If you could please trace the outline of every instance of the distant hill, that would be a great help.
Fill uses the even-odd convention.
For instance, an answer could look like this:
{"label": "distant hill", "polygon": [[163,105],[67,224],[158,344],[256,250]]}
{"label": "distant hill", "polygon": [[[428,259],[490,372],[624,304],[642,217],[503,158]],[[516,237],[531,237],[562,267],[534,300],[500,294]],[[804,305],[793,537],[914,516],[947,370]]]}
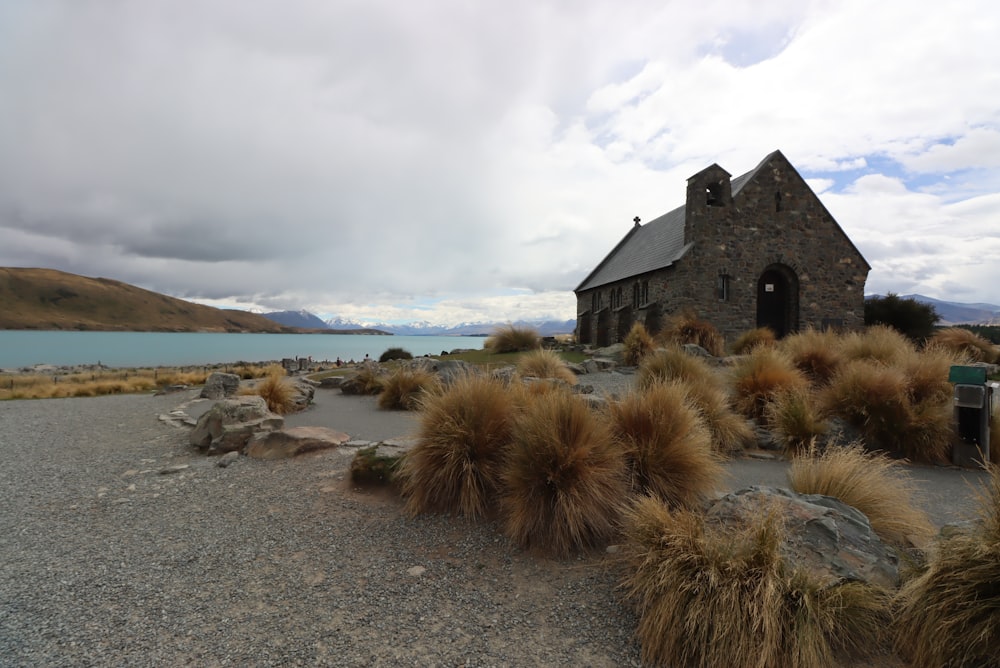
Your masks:
{"label": "distant hill", "polygon": [[262,313],[262,316],[282,325],[307,329],[329,329],[328,325],[319,317],[305,310],[298,311],[282,311]]}
{"label": "distant hill", "polygon": [[50,269],[0,267],[0,329],[130,331],[203,332],[261,332],[276,333],[297,331],[261,316],[243,311],[218,309],[167,296],[111,279],[86,277]]}
{"label": "distant hill", "polygon": [[917,294],[901,295],[901,298],[910,299],[933,306],[936,312],[941,318],[940,325],[965,324],[1000,325],[1000,306],[987,303],[960,303],[941,300]]}
{"label": "distant hill", "polygon": [[[435,325],[424,322],[415,322],[396,325],[381,323],[370,325],[364,325],[350,320],[338,318],[326,321],[327,326],[338,328],[363,327],[373,327],[379,330],[398,335],[417,336],[487,336],[493,333],[497,328],[505,326],[510,323],[500,322],[483,322],[463,323],[455,325]],[[574,319],[565,321],[519,321],[512,323],[516,326],[534,328],[541,336],[550,336],[573,333],[576,323]]]}
{"label": "distant hill", "polygon": [[334,328],[317,316],[306,310],[298,311],[283,311],[263,313],[262,316],[285,326],[300,328],[314,333],[335,334],[353,334],[388,335],[392,333],[384,330],[368,328],[360,325],[356,325],[339,328]]}

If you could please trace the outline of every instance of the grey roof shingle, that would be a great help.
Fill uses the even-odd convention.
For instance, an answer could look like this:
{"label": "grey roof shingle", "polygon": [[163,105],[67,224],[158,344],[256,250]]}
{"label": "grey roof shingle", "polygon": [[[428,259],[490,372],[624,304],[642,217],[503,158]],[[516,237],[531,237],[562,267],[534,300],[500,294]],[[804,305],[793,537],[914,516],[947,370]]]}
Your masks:
{"label": "grey roof shingle", "polygon": [[[668,267],[681,258],[688,250],[690,244],[684,242],[685,209],[683,205],[643,225],[632,228],[615,247],[574,291],[579,292]],[[765,157],[753,170],[731,180],[732,192],[734,196],[750,181],[757,172],[777,151]]]}

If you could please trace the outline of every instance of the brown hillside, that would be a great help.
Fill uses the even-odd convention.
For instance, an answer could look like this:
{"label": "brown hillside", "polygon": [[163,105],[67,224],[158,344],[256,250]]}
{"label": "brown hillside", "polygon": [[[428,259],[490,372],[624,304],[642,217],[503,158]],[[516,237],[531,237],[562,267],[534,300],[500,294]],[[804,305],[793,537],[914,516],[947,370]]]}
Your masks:
{"label": "brown hillside", "polygon": [[294,332],[298,330],[280,325],[258,315],[238,310],[224,310],[192,303],[105,278],[91,278],[49,269],[0,267],[0,329],[133,331],[208,332]]}

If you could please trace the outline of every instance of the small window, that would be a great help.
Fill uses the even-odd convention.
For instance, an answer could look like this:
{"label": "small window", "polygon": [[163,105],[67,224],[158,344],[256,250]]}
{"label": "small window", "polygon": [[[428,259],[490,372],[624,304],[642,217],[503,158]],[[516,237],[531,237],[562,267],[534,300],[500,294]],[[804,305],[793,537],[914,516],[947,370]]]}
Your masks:
{"label": "small window", "polygon": [[711,183],[706,186],[706,204],[709,206],[724,206],[723,195],[723,189],[721,183]]}
{"label": "small window", "polygon": [[730,301],[730,275],[723,273],[718,275],[717,280],[717,298],[721,301]]}
{"label": "small window", "polygon": [[782,202],[782,197],[780,192],[776,192],[774,196],[775,200],[775,211],[780,213],[783,209]]}

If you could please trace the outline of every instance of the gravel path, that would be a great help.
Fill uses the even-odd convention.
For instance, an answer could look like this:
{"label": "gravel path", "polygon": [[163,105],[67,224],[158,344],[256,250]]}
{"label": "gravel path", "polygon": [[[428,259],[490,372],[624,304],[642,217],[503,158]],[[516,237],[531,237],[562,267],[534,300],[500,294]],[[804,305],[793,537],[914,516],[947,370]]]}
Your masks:
{"label": "gravel path", "polygon": [[344,480],[348,461],[336,452],[279,462],[240,461],[224,469],[190,451],[183,432],[155,420],[183,400],[175,397],[123,396],[88,399],[0,402],[0,485],[6,497],[0,511],[0,664],[7,666],[162,665],[237,666],[259,665],[416,666],[545,665],[604,666],[639,665],[633,616],[616,601],[614,572],[602,554],[559,562],[534,558],[507,544],[495,528],[439,517],[404,519],[394,498],[354,489]]}
{"label": "gravel path", "polygon": [[[333,451],[287,461],[265,462],[242,458],[226,469],[188,447],[185,432],[155,419],[190,397],[175,395],[0,402],[0,487],[6,494],[0,510],[0,666],[170,665],[230,666],[307,665],[362,666],[639,666],[635,616],[616,599],[616,570],[604,553],[560,561],[535,558],[509,545],[494,527],[441,517],[405,518],[391,495],[355,488],[347,480],[348,455]],[[372,402],[319,390],[316,407],[294,419],[304,424],[352,422],[364,438],[386,438],[414,422],[408,414],[377,412]],[[913,467],[925,506],[939,524],[968,516],[971,484],[985,478],[980,472]],[[785,462],[741,460],[728,464],[727,488],[784,482]],[[598,391],[621,391],[631,379],[621,374],[596,374],[587,381]]]}

